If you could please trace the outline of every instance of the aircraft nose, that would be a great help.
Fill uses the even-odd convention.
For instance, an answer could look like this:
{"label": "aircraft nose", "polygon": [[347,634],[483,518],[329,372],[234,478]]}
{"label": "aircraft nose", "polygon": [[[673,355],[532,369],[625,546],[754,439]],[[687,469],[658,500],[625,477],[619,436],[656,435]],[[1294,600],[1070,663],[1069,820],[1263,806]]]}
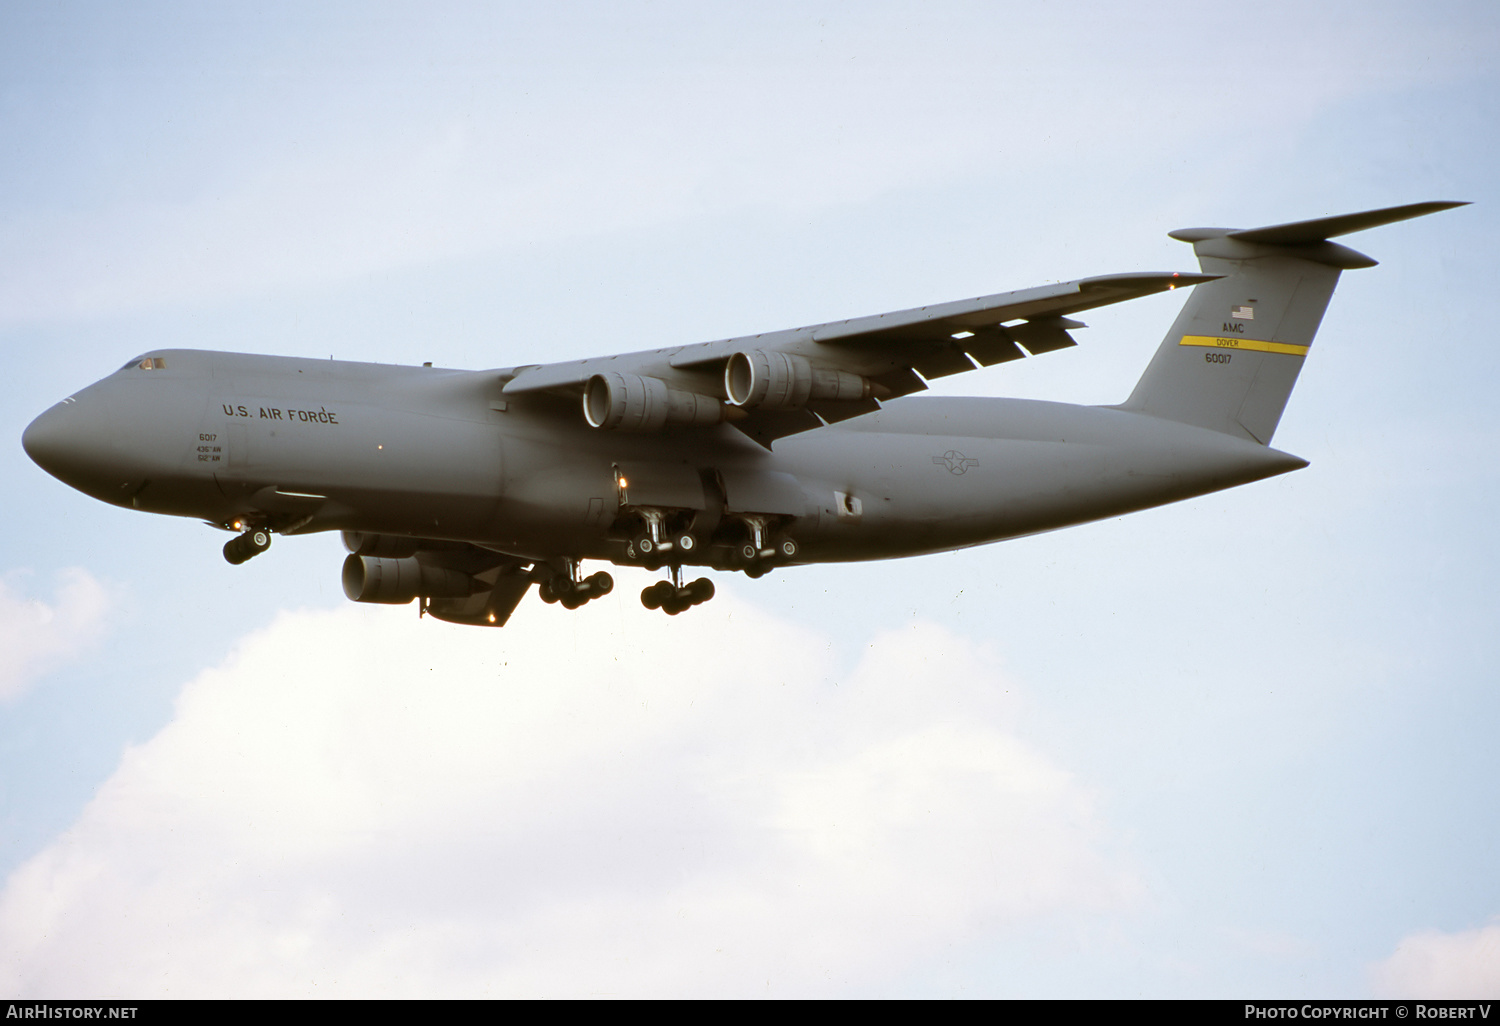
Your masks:
{"label": "aircraft nose", "polygon": [[42,468],[57,477],[66,480],[71,466],[76,462],[80,443],[77,418],[68,418],[66,407],[70,401],[65,401],[35,418],[22,434],[22,445],[29,457]]}
{"label": "aircraft nose", "polygon": [[110,431],[86,408],[89,404],[70,397],[35,418],[22,434],[22,445],[29,457],[50,474],[67,484],[91,495],[102,497],[119,489],[123,468]]}

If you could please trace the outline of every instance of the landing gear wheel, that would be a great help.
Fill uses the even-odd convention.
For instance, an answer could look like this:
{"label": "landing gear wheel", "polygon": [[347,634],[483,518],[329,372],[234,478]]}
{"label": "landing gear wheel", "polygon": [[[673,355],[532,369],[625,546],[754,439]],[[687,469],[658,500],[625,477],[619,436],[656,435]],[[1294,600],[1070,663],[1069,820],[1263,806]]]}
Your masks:
{"label": "landing gear wheel", "polygon": [[560,597],[555,590],[552,579],[542,580],[538,587],[538,592],[539,596],[544,602],[549,604],[556,603]]}
{"label": "landing gear wheel", "polygon": [[264,552],[270,547],[272,537],[269,531],[263,528],[255,528],[232,539],[223,546],[223,555],[230,564],[239,565]]}
{"label": "landing gear wheel", "polygon": [[684,532],[676,536],[675,543],[678,552],[685,554],[692,553],[697,549],[698,541],[696,537],[689,532]]}
{"label": "landing gear wheel", "polygon": [[606,595],[612,591],[614,584],[612,576],[606,572],[600,571],[587,578],[586,582],[590,590],[590,598]]}
{"label": "landing gear wheel", "polygon": [[759,552],[753,544],[749,543],[744,543],[738,547],[737,554],[740,560],[745,564],[753,564],[759,556]]}
{"label": "landing gear wheel", "polygon": [[694,606],[707,601],[715,595],[715,587],[709,578],[700,578],[686,585],[679,586],[675,582],[680,580],[680,568],[675,568],[673,581],[660,581],[644,589],[641,595],[642,604],[649,609],[661,609],[669,615],[676,616]]}
{"label": "landing gear wheel", "polygon": [[648,561],[657,554],[657,543],[648,535],[641,535],[634,540],[634,547],[638,557],[643,560]]}
{"label": "landing gear wheel", "polygon": [[780,557],[786,559],[790,559],[795,558],[799,550],[797,543],[792,538],[782,538],[777,546],[777,551]]}

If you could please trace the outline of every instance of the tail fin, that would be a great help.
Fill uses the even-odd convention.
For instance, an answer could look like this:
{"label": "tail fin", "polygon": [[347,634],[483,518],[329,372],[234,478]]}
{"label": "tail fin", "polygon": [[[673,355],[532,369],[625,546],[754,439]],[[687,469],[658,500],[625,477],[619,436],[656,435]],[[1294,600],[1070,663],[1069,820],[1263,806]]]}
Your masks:
{"label": "tail fin", "polygon": [[1269,444],[1342,270],[1375,266],[1375,261],[1329,238],[1463,205],[1455,202],[1430,202],[1248,230],[1203,228],[1172,231],[1169,237],[1192,243],[1204,272],[1225,276],[1196,287],[1128,400],[1120,408],[1194,425]]}

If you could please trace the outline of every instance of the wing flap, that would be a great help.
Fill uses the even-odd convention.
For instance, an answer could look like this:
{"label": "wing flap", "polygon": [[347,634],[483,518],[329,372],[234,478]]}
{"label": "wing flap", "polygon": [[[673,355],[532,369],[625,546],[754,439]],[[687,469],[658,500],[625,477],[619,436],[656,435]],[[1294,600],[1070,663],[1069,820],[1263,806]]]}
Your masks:
{"label": "wing flap", "polygon": [[908,367],[901,367],[886,373],[872,376],[873,380],[887,388],[890,392],[889,398],[895,398],[921,391],[927,388],[925,381],[912,369]]}
{"label": "wing flap", "polygon": [[809,407],[799,409],[785,410],[759,409],[750,411],[744,419],[734,423],[736,428],[759,444],[768,449],[776,439],[821,427],[825,424]]}
{"label": "wing flap", "polygon": [[1027,356],[1004,329],[995,328],[984,334],[979,334],[964,343],[965,350],[971,358],[984,367],[1023,358]]}
{"label": "wing flap", "polygon": [[1012,338],[1034,356],[1075,346],[1076,342],[1068,333],[1068,329],[1084,327],[1082,323],[1061,317],[1049,318],[1038,318],[1007,329]]}
{"label": "wing flap", "polygon": [[936,346],[923,353],[913,355],[909,362],[915,370],[928,380],[976,369],[976,365],[952,342]]}
{"label": "wing flap", "polygon": [[874,399],[851,401],[814,401],[809,403],[807,408],[813,411],[823,423],[833,423],[877,411],[880,407],[880,403]]}

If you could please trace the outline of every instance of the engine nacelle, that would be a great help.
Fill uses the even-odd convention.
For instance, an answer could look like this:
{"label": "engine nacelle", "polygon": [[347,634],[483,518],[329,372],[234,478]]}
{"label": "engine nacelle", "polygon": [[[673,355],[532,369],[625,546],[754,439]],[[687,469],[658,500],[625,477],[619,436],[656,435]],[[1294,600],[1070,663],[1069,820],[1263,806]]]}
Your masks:
{"label": "engine nacelle", "polygon": [[342,570],[343,591],[353,601],[392,604],[406,604],[419,596],[433,598],[451,598],[466,597],[486,587],[469,575],[461,572],[422,564],[415,558],[386,558],[352,554],[346,558]]}
{"label": "engine nacelle", "polygon": [[400,535],[377,534],[367,532],[343,531],[341,539],[348,552],[358,555],[397,558],[404,558],[423,551],[459,550],[465,547],[466,543]]}
{"label": "engine nacelle", "polygon": [[801,407],[811,400],[864,400],[885,391],[876,383],[854,373],[813,367],[807,358],[778,351],[753,350],[732,354],[725,368],[725,391],[731,404],[738,407],[757,407],[775,409],[789,409]]}
{"label": "engine nacelle", "polygon": [[709,425],[724,420],[724,408],[719,399],[673,388],[663,379],[611,372],[595,375],[588,380],[583,396],[583,409],[586,421],[595,428],[635,432],[656,431],[669,424]]}
{"label": "engine nacelle", "polygon": [[343,531],[341,539],[348,552],[358,555],[402,558],[414,555],[420,549],[420,539],[396,535],[384,535],[365,532]]}

